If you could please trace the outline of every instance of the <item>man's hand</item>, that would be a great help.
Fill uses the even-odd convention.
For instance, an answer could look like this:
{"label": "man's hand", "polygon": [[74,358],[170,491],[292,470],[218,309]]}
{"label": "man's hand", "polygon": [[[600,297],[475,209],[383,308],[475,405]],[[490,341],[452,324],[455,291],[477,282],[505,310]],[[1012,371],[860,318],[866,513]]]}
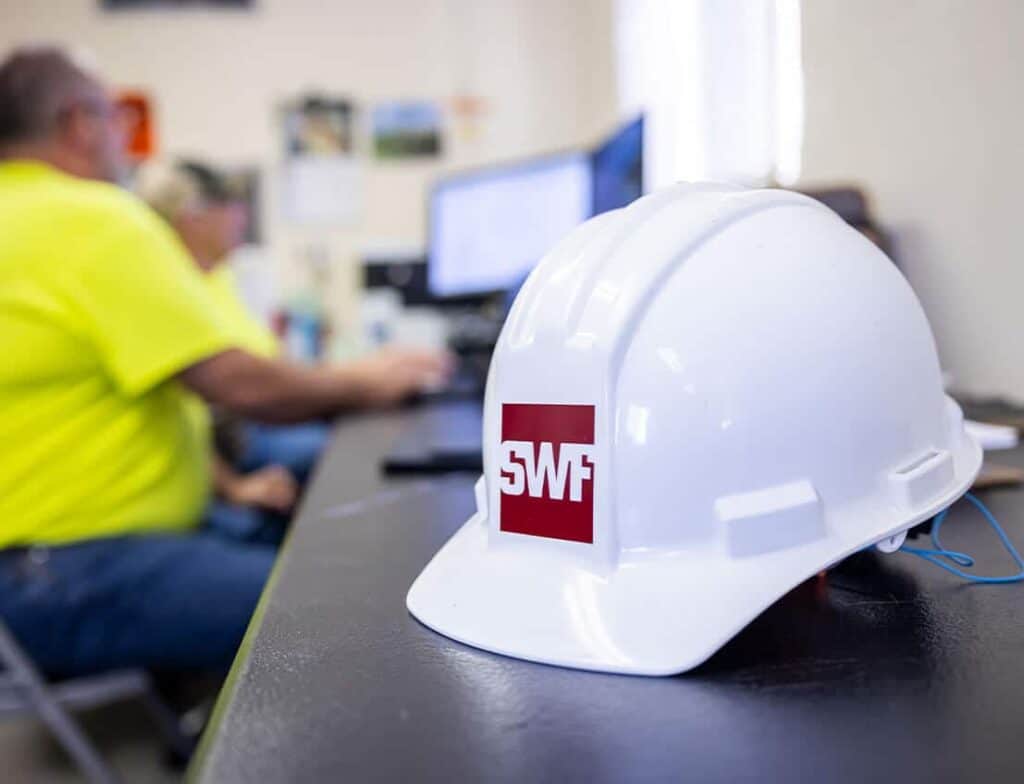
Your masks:
{"label": "man's hand", "polygon": [[450,355],[434,351],[389,348],[345,364],[341,368],[349,379],[354,396],[353,404],[367,406],[386,406],[395,404],[414,394],[438,389],[446,383],[453,367],[453,361]]}
{"label": "man's hand", "polygon": [[285,468],[275,465],[235,477],[225,490],[226,500],[238,505],[259,507],[282,513],[290,512],[294,506],[298,496],[298,485],[295,479]]}

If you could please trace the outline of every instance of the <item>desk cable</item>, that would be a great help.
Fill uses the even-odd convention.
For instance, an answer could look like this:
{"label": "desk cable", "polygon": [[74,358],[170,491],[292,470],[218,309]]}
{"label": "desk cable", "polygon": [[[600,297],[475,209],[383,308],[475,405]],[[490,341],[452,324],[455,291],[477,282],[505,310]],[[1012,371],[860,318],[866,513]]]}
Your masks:
{"label": "desk cable", "polygon": [[898,550],[920,557],[939,567],[972,583],[989,584],[1000,584],[1024,581],[1024,560],[998,522],[982,501],[969,493],[963,497],[980,511],[983,517],[999,537],[1007,551],[1015,561],[1019,569],[1017,573],[1005,576],[985,576],[963,571],[960,567],[969,568],[974,565],[974,559],[965,553],[947,549],[941,544],[940,529],[947,517],[949,508],[945,509],[935,516],[932,524],[931,537],[934,549],[914,547],[904,544]]}

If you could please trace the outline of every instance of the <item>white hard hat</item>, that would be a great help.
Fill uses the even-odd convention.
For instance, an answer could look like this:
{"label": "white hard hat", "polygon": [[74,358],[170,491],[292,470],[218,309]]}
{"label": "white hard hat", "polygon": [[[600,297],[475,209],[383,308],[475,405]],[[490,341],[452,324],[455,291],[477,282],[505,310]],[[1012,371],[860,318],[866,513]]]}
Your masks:
{"label": "white hard hat", "polygon": [[484,476],[477,486],[477,512],[437,553],[407,594],[407,607],[422,623],[456,640],[503,654],[570,667],[641,674],[675,674],[699,665],[774,601],[817,572],[868,545],[893,550],[905,530],[950,505],[968,489],[981,464],[981,449],[964,431],[961,409],[943,392],[936,350],[926,317],[908,284],[878,249],[819,203],[795,193],[704,184],[673,187],[586,222],[557,245],[533,272],[516,301],[495,350],[485,400]]}

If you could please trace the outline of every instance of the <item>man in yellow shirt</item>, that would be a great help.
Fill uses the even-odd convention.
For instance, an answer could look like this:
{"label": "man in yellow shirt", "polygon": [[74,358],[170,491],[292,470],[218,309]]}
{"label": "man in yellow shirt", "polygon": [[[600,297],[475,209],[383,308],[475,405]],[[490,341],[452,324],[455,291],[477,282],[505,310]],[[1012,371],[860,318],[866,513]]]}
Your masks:
{"label": "man in yellow shirt", "polygon": [[208,427],[190,394],[252,419],[274,422],[302,421],[350,406],[388,404],[437,381],[447,370],[445,358],[434,354],[390,352],[343,366],[310,368],[247,352],[219,313],[198,271],[170,228],[140,201],[109,182],[117,179],[121,141],[115,109],[101,83],[57,49],[18,51],[0,66],[0,377],[0,614],[40,665],[51,672],[78,673],[114,667],[223,668],[230,663],[274,559],[274,549],[215,537],[200,527],[210,488]]}

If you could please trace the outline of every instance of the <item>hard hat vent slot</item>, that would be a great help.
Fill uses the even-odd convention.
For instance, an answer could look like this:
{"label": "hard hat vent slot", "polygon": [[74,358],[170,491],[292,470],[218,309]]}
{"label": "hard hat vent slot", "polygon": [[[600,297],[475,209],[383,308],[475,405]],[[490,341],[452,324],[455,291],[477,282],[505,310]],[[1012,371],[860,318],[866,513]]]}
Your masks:
{"label": "hard hat vent slot", "polygon": [[900,475],[905,475],[910,474],[923,465],[939,457],[939,453],[934,451],[930,451],[907,465],[894,472]]}
{"label": "hard hat vent slot", "polygon": [[719,497],[714,504],[716,518],[724,525],[730,553],[735,556],[750,556],[795,546],[823,537],[826,533],[821,501],[811,482],[805,479],[755,491]]}
{"label": "hard hat vent slot", "polygon": [[954,477],[954,468],[952,458],[947,450],[930,450],[891,473],[889,478],[900,504],[912,509],[917,508],[940,495],[952,484]]}

